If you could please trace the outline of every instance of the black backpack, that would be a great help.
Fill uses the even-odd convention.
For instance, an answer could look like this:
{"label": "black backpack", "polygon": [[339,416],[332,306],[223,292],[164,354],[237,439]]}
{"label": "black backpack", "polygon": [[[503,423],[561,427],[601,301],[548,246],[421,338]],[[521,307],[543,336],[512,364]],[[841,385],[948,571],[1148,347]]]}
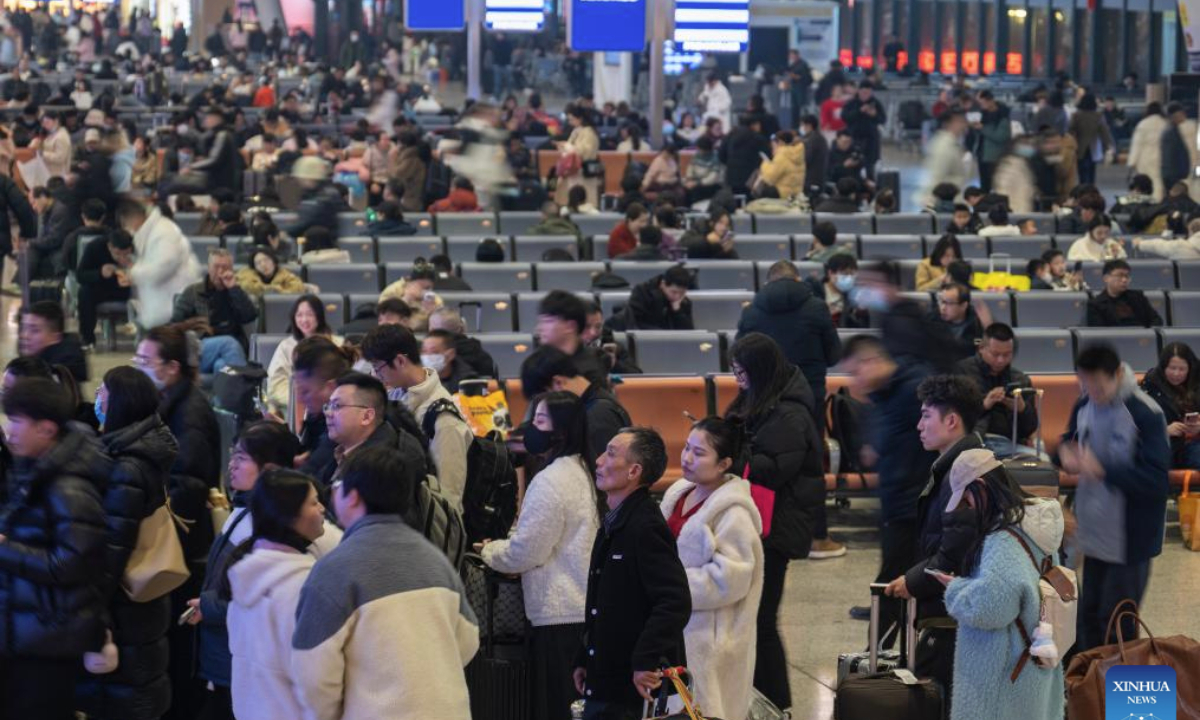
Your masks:
{"label": "black backpack", "polygon": [[[515,469],[506,446],[502,440],[475,436],[468,450],[467,475],[462,501],[464,522],[469,542],[474,543],[487,539],[501,539],[506,537],[516,517],[517,503],[517,481]],[[432,441],[437,416],[448,411],[466,423],[456,404],[452,400],[443,398],[434,402],[425,413],[422,423],[424,435]]]}
{"label": "black backpack", "polygon": [[254,363],[243,366],[227,366],[213,376],[211,400],[214,407],[225,410],[237,417],[239,428],[246,423],[262,417],[256,401],[260,401],[263,384],[267,378],[268,372],[260,365]]}
{"label": "black backpack", "polygon": [[862,464],[861,453],[864,445],[862,424],[864,412],[863,404],[851,396],[848,388],[843,387],[826,398],[827,436],[830,440],[837,442],[840,449],[840,462],[836,472],[864,473],[866,469]]}

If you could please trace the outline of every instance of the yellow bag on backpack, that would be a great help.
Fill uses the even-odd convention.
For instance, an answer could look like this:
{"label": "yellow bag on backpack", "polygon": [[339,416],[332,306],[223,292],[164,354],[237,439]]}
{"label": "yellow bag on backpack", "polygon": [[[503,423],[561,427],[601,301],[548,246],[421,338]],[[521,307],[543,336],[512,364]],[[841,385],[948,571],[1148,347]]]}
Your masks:
{"label": "yellow bag on backpack", "polygon": [[469,394],[461,391],[461,387],[473,381],[462,381],[460,385],[460,392],[454,395],[455,400],[461,409],[474,434],[478,437],[489,437],[493,439],[504,440],[512,428],[512,423],[505,395],[502,390],[489,391],[485,390],[483,394]]}

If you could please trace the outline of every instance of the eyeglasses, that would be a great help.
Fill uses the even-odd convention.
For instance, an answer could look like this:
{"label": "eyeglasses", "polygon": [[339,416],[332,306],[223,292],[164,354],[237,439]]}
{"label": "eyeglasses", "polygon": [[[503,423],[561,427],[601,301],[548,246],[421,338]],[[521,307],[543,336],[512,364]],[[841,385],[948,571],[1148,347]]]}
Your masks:
{"label": "eyeglasses", "polygon": [[371,367],[372,367],[373,374],[377,377],[381,374],[383,368],[387,366],[389,363],[385,361],[382,361],[377,363],[373,363]]}
{"label": "eyeglasses", "polygon": [[370,409],[370,406],[368,406],[357,404],[342,404],[339,402],[334,402],[326,402],[322,407],[324,413],[336,413],[345,408],[351,408]]}
{"label": "eyeglasses", "polygon": [[944,307],[960,305],[964,304],[968,301],[964,300],[949,300],[938,298],[938,305]]}
{"label": "eyeglasses", "polygon": [[157,364],[159,361],[154,358],[139,354],[135,354],[131,359],[133,364],[140,367],[149,367]]}

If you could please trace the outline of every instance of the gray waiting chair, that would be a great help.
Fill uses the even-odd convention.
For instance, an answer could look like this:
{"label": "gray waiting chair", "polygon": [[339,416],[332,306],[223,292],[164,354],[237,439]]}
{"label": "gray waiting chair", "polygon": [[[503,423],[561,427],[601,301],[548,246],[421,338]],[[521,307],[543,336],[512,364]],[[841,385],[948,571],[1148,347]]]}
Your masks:
{"label": "gray waiting chair", "polygon": [[485,236],[494,236],[498,231],[495,216],[489,212],[479,212],[475,213],[438,213],[435,219],[436,233],[442,236],[464,236],[468,235]]}
{"label": "gray waiting chair", "polygon": [[895,214],[875,215],[875,232],[879,234],[926,234],[935,231],[934,216],[929,213],[897,213]]}
{"label": "gray waiting chair", "polygon": [[1069,373],[1074,371],[1074,349],[1072,336],[1070,330],[1058,328],[1034,328],[1021,327],[1013,329],[1017,344],[1012,365],[1026,374]]}
{"label": "gray waiting chair", "polygon": [[557,289],[571,290],[591,288],[593,278],[602,273],[606,272],[607,266],[602,262],[551,262],[547,263],[541,262],[535,265],[537,291],[547,291]]}
{"label": "gray waiting chair", "polygon": [[540,262],[544,253],[550,250],[562,250],[566,252],[573,258],[579,259],[579,240],[574,235],[552,236],[535,236],[526,235],[513,238],[513,260],[523,262]]}
{"label": "gray waiting chair", "polygon": [[722,372],[721,341],[718,333],[705,331],[644,331],[634,330],[627,333],[632,340],[636,362],[646,374],[695,374],[700,375]]}
{"label": "gray waiting chair", "polygon": [[738,257],[743,260],[772,262],[792,259],[792,236],[781,234],[757,234],[755,235],[737,235],[735,241]]}
{"label": "gray waiting chair", "polygon": [[861,235],[859,239],[859,257],[866,258],[886,257],[898,260],[920,260],[924,258],[926,253],[921,235]]}
{"label": "gray waiting chair", "polygon": [[536,211],[502,211],[498,215],[499,224],[498,231],[508,235],[515,236],[524,234],[542,221],[541,213]]}
{"label": "gray waiting chair", "polygon": [[1200,327],[1200,291],[1176,291],[1169,293],[1170,322],[1173,327]]}
{"label": "gray waiting chair", "polygon": [[862,235],[874,233],[874,215],[870,213],[816,213],[813,217],[813,226],[825,222],[831,222],[837,229],[839,235]]}
{"label": "gray waiting chair", "polygon": [[759,214],[753,216],[755,234],[811,234],[813,224],[811,216],[800,214],[783,214],[775,215]]}
{"label": "gray waiting chair", "polygon": [[729,290],[702,290],[690,292],[688,296],[691,301],[693,321],[696,329],[715,331],[727,330],[738,326],[743,312],[753,302],[755,294],[751,291]]}
{"label": "gray waiting chair", "polygon": [[599,213],[595,214],[579,214],[570,216],[571,220],[580,230],[583,237],[601,235],[606,239],[614,227],[620,222],[624,220],[624,215],[620,213]]}
{"label": "gray waiting chair", "polygon": [[635,286],[663,273],[668,269],[679,264],[671,261],[614,261],[610,263],[611,272],[627,280],[631,286]]}
{"label": "gray waiting chair", "polygon": [[1015,294],[1015,311],[1017,324],[1022,327],[1046,327],[1059,328],[1084,325],[1088,293],[1081,292],[1030,291]]}
{"label": "gray waiting chair", "polygon": [[993,321],[1013,326],[1013,307],[1012,294],[1005,292],[973,292],[971,296],[972,300],[982,302],[990,312]]}
{"label": "gray waiting chair", "polygon": [[533,290],[533,266],[529,263],[489,263],[463,262],[460,267],[462,277],[476,292],[517,292]]}
{"label": "gray waiting chair", "polygon": [[376,247],[376,240],[369,236],[353,236],[351,237],[340,237],[338,244],[339,248],[348,252],[352,263],[364,264],[368,263],[373,264],[377,262]]}
{"label": "gray waiting chair", "polygon": [[281,333],[275,333],[269,334],[262,333],[252,335],[250,339],[250,360],[264,366],[268,366],[277,348],[288,335]]}
{"label": "gray waiting chair", "polygon": [[403,262],[412,262],[419,258],[427,260],[436,255],[446,253],[442,237],[432,236],[407,236],[405,237],[379,237],[376,241],[378,259],[380,263]]}
{"label": "gray waiting chair", "polygon": [[1122,361],[1126,362],[1138,373],[1156,366],[1158,359],[1158,335],[1154,328],[1080,328],[1073,331],[1080,349],[1091,343],[1107,343],[1114,347]]}
{"label": "gray waiting chair", "polygon": [[702,290],[746,290],[753,291],[757,288],[754,262],[742,260],[688,260],[684,266],[696,274],[696,288]]}
{"label": "gray waiting chair", "polygon": [[338,224],[337,231],[339,238],[363,235],[369,235],[368,229],[369,221],[364,213],[353,212],[355,213],[339,213],[337,219]]}
{"label": "gray waiting chair", "polygon": [[322,293],[340,293],[361,292],[380,289],[379,265],[365,264],[325,264],[309,265],[305,267],[305,278],[307,282],[317,285]]}
{"label": "gray waiting chair", "polygon": [[501,379],[514,378],[519,378],[521,366],[524,360],[533,350],[535,346],[533,338],[530,333],[513,333],[482,333],[474,336],[481,344],[483,348],[495,361]]}
{"label": "gray waiting chair", "polygon": [[445,237],[446,251],[452,263],[475,262],[480,244],[487,239],[494,239],[499,243],[503,251],[505,261],[513,261],[513,252],[510,237],[492,234],[484,236],[477,235],[467,236],[449,236]]}

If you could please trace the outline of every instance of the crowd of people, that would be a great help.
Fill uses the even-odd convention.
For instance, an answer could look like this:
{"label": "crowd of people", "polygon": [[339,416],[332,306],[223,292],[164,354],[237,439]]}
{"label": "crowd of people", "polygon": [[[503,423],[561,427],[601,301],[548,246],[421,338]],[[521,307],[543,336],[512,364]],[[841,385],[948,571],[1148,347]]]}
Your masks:
{"label": "crowd of people", "polygon": [[[307,63],[313,39],[277,28],[220,29],[204,40],[211,84],[193,97],[172,97],[161,74],[194,68],[185,34],[157,44],[144,17],[127,30],[91,16],[39,25],[40,11],[10,15],[0,53],[15,52],[10,104],[21,112],[0,137],[0,240],[22,263],[19,353],[4,369],[0,531],[1,718],[284,718],[469,717],[482,627],[453,556],[429,541],[428,498],[466,517],[479,439],[455,399],[472,380],[497,377],[496,364],[439,293],[469,288],[444,255],[419,261],[335,333],[318,290],[288,267],[349,262],[337,214],[363,209],[371,236],[415,235],[404,213],[540,210],[534,234],[583,237],[571,218],[602,207],[601,148],[645,149],[645,121],[627,106],[596,106],[585,93],[554,114],[536,92],[509,98],[532,51],[498,35],[489,47],[495,103],[470,103],[447,133],[426,131],[420,116],[445,110],[421,70],[438,70],[439,45],[402,38],[385,48],[354,31],[331,63]],[[1081,479],[1075,500],[1079,531],[1067,541],[1059,500],[1029,496],[1001,461],[1036,448],[1040,417],[1022,392],[1032,382],[1014,363],[1015,334],[976,300],[958,235],[1033,234],[1008,218],[1049,198],[1082,237],[1029,263],[1028,276],[1051,290],[1087,287],[1068,261],[1102,260],[1104,289],[1088,302],[1089,325],[1154,327],[1162,320],[1131,282],[1123,245],[1109,237],[1116,221],[1133,231],[1194,221],[1186,184],[1166,166],[1178,111],[1163,130],[1162,169],[1139,154],[1130,196],[1110,209],[1091,181],[1097,158],[1079,158],[1064,192],[1054,171],[1044,193],[1018,189],[1020,177],[1044,178],[1032,155],[1068,145],[1111,147],[1113,129],[1084,94],[1071,115],[1052,97],[1037,136],[1011,141],[1005,106],[988,92],[956,95],[930,148],[932,207],[954,221],[916,271],[918,287],[938,295],[931,309],[903,295],[896,262],[859,262],[830,222],[817,223],[806,258],[825,267],[817,279],[781,258],[742,314],[728,357],[738,394],[717,416],[694,419],[672,478],[664,439],[622,408],[609,376],[640,371],[613,331],[694,328],[690,272],[677,266],[630,288],[629,302],[611,316],[566,289],[550,290],[537,306],[536,345],[519,372],[529,410],[507,439],[522,473],[518,519],[474,548],[488,569],[521,577],[534,718],[567,718],[580,698],[587,720],[628,720],[664,683],[663,666],[688,665],[707,716],[747,718],[755,689],[784,712],[794,705],[779,614],[792,561],[838,557],[848,550],[828,534],[825,475],[826,404],[830,369],[846,371],[863,412],[863,448],[847,463],[879,472],[881,582],[894,597],[918,599],[925,633],[917,651],[918,674],[941,682],[954,719],[1063,716],[1062,662],[1023,663],[1012,629],[1039,626],[1039,565],[1059,563],[1069,542],[1083,557],[1078,640],[1061,655],[1102,645],[1104,625],[1119,600],[1143,598],[1162,541],[1169,468],[1200,467],[1200,369],[1189,347],[1171,343],[1141,383],[1108,345],[1085,347],[1076,360],[1084,392],[1054,460]],[[624,177],[608,256],[634,260],[735,258],[738,195],[754,213],[896,211],[896,195],[877,185],[885,109],[869,80],[854,85],[833,71],[819,81],[796,53],[786,71],[794,116],[786,129],[755,94],[735,122],[730,92],[715,74],[694,90],[650,165]],[[293,295],[286,336],[266,363],[260,408],[239,422],[224,469],[215,380],[245,367],[263,296]],[[34,56],[57,57],[56,31],[84,31],[75,60],[88,61],[86,39],[121,84],[94,96],[82,71],[62,98],[33,98]],[[129,306],[134,358],[91,378],[97,321],[116,304]],[[135,592],[130,579],[150,565],[139,536],[156,526],[180,555],[170,587]],[[224,239],[200,263],[176,215],[200,211],[199,236]],[[169,103],[169,132],[145,133],[128,111]],[[529,142],[547,136],[558,151],[552,181],[544,183]],[[1185,253],[1192,240],[1144,240],[1146,252]],[[982,183],[969,187],[962,138],[975,148]],[[475,255],[482,262],[505,260],[503,245],[485,237]],[[684,229],[683,209],[704,209],[706,220]],[[77,310],[78,334],[69,331],[63,296]],[[880,330],[839,341],[838,327]],[[697,148],[685,173],[678,150]]]}

